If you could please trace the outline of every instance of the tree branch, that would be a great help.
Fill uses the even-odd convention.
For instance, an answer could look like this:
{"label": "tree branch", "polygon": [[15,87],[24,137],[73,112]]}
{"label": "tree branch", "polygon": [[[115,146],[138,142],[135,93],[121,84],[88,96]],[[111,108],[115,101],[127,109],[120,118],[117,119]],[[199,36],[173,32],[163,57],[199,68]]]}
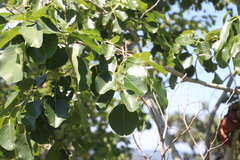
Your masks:
{"label": "tree branch", "polygon": [[235,89],[235,90],[230,88],[230,86],[226,86],[220,85],[213,83],[209,83],[204,81],[198,80],[200,79],[195,79],[185,76],[184,75],[184,74],[178,71],[173,68],[165,66],[165,68],[164,66],[165,70],[179,77],[183,78],[183,81],[192,82],[198,84],[200,84],[204,86],[213,88],[222,90],[226,92],[231,92],[229,93],[235,92],[235,94],[240,94],[240,89]]}

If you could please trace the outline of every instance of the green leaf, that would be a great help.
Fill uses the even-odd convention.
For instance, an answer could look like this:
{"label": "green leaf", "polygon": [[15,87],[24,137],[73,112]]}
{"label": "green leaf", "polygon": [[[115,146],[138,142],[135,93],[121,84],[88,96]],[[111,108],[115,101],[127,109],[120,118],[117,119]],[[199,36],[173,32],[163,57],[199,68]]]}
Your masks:
{"label": "green leaf", "polygon": [[100,94],[96,103],[96,106],[98,110],[105,110],[111,101],[114,95],[115,91],[111,90],[110,90],[105,93],[101,95]]}
{"label": "green leaf", "polygon": [[228,38],[230,29],[232,25],[232,24],[231,20],[230,22],[226,22],[223,26],[220,32],[220,35],[219,40],[216,41],[212,46],[212,47],[215,51],[216,52],[220,51],[222,48],[224,44]]}
{"label": "green leaf", "polygon": [[56,100],[55,105],[55,112],[58,118],[59,117],[65,119],[69,118],[68,117],[68,111],[70,107],[67,101],[62,99],[58,99],[60,100]]}
{"label": "green leaf", "polygon": [[42,76],[35,78],[35,82],[34,85],[38,87],[39,86],[40,86],[46,81],[47,75],[48,74],[43,74]]}
{"label": "green leaf", "polygon": [[147,63],[157,70],[164,75],[167,76],[168,72],[164,69],[165,68],[161,65],[156,64],[154,61],[147,61]]}
{"label": "green leaf", "polygon": [[185,69],[189,68],[192,64],[193,60],[193,56],[191,54],[187,53],[181,53],[183,54],[179,54],[177,58],[178,62],[181,67],[181,68]]}
{"label": "green leaf", "polygon": [[47,143],[50,137],[50,135],[48,129],[46,128],[46,124],[43,124],[47,122],[43,121],[40,121],[38,118],[36,121],[36,129],[30,133],[30,135],[33,141],[34,141],[40,144],[44,144]]}
{"label": "green leaf", "polygon": [[32,147],[30,141],[30,137],[26,134],[28,133],[24,133],[19,135],[18,136],[16,140],[16,148],[19,158],[26,160],[32,160],[34,159]]}
{"label": "green leaf", "polygon": [[203,60],[207,60],[211,58],[210,44],[206,42],[198,42],[197,46],[198,48],[198,52],[197,50],[198,54],[198,58]]}
{"label": "green leaf", "polygon": [[109,123],[112,129],[118,134],[123,136],[124,135],[128,135],[132,133],[137,126],[139,121],[138,114],[136,111],[132,112],[129,112],[126,107],[126,106],[122,104],[115,107],[109,115]]}
{"label": "green leaf", "polygon": [[12,46],[7,47],[2,53],[0,56],[0,77],[1,75],[3,79],[9,83],[21,81],[23,77],[22,67],[22,63],[23,63],[21,58],[22,58],[23,51],[22,48],[21,48],[16,45],[12,45]]}
{"label": "green leaf", "polygon": [[41,17],[38,21],[38,25],[40,26],[42,32],[46,34],[51,34],[60,32],[58,28],[57,28],[55,24],[53,24],[53,23],[50,19],[45,17]]}
{"label": "green leaf", "polygon": [[27,43],[30,47],[39,48],[42,46],[43,38],[43,32],[38,30],[37,31],[36,25],[32,27],[24,27],[20,29],[20,32]]}
{"label": "green leaf", "polygon": [[4,106],[5,109],[9,106],[15,101],[18,96],[19,91],[18,93],[17,91],[13,92],[10,94],[9,95],[9,96]]}
{"label": "green leaf", "polygon": [[233,61],[234,65],[234,69],[235,69],[238,75],[240,75],[240,62],[239,64],[240,60],[240,53],[239,53],[234,57]]}
{"label": "green leaf", "polygon": [[110,41],[113,43],[117,43],[120,39],[120,36],[116,35],[118,36],[113,37]]}
{"label": "green leaf", "polygon": [[102,44],[102,52],[105,56],[106,60],[108,60],[114,56],[115,56],[115,46],[111,44]]}
{"label": "green leaf", "polygon": [[63,118],[58,117],[56,114],[54,109],[52,108],[55,106],[51,106],[48,102],[44,102],[45,114],[47,117],[50,125],[54,127],[54,128],[58,128],[65,119]]}
{"label": "green leaf", "polygon": [[22,122],[26,127],[32,131],[34,131],[36,128],[36,117],[31,116],[30,114],[27,114],[23,117]]}
{"label": "green leaf", "polygon": [[127,16],[126,12],[118,10],[115,10],[115,12],[116,16],[122,21],[124,21],[128,18],[128,14]]}
{"label": "green leaf", "polygon": [[61,142],[55,142],[51,147],[47,154],[46,155],[45,160],[59,160],[64,158],[60,155],[60,154],[59,150],[63,147],[63,143]]}
{"label": "green leaf", "polygon": [[134,93],[133,91],[129,90],[122,90],[124,91],[120,92],[120,96],[122,101],[125,105],[127,109],[129,112],[133,112],[137,110],[138,108],[138,100],[139,96]]}
{"label": "green leaf", "polygon": [[47,58],[49,58],[54,54],[58,47],[58,37],[54,34],[44,34],[43,37],[43,43],[41,47],[39,48],[28,48],[27,53],[33,60],[36,63],[40,63],[44,62]]}
{"label": "green leaf", "polygon": [[238,39],[235,43],[233,43],[230,54],[233,58],[234,57],[240,52],[240,44],[239,39],[240,41],[240,36],[239,34]]}
{"label": "green leaf", "polygon": [[107,60],[103,57],[100,58],[99,68],[101,72],[106,71],[115,72],[117,67],[117,60],[115,56],[111,58],[112,59]]}
{"label": "green leaf", "polygon": [[189,45],[194,43],[195,41],[193,37],[193,31],[189,31],[191,32],[186,32],[182,33],[179,37],[176,38],[175,42],[179,44],[184,46]]}
{"label": "green leaf", "polygon": [[103,94],[110,90],[116,90],[117,87],[118,75],[114,73],[107,71],[103,71],[105,72],[102,72],[98,75],[97,76],[95,80],[96,84],[95,85],[97,92],[99,92],[99,94]]}
{"label": "green leaf", "polygon": [[130,9],[135,10],[138,6],[138,5],[137,1],[131,0],[127,0],[128,6]]}
{"label": "green leaf", "polygon": [[140,65],[134,65],[136,66],[132,66],[128,68],[126,72],[128,74],[126,75],[131,75],[142,78],[143,79],[145,79],[147,76],[147,69],[144,67]]}
{"label": "green leaf", "polygon": [[19,29],[20,31],[21,27],[17,27],[19,26],[15,27],[7,31],[4,31],[0,36],[0,49],[7,43],[11,40],[16,36],[19,34]]}
{"label": "green leaf", "polygon": [[52,70],[62,66],[68,61],[68,58],[65,48],[59,48],[59,46],[57,50],[53,55],[53,56],[46,60],[46,67],[48,70]]}
{"label": "green leaf", "polygon": [[112,22],[112,32],[114,32],[118,34],[121,34],[123,30],[122,29],[120,26],[117,18],[115,18]]}
{"label": "green leaf", "polygon": [[224,83],[223,82],[217,73],[214,73],[214,78],[212,82],[213,83],[220,84]]}
{"label": "green leaf", "polygon": [[155,93],[157,93],[157,99],[160,106],[164,111],[167,108],[168,104],[168,100],[167,95],[166,88],[162,86],[161,81],[158,79],[151,79],[152,83],[152,88]]}
{"label": "green leaf", "polygon": [[44,100],[43,100],[38,99],[34,101],[27,104],[26,107],[25,106],[27,112],[32,116],[37,118],[42,112],[42,107]]}
{"label": "green leaf", "polygon": [[13,150],[15,148],[16,132],[14,124],[10,123],[7,124],[3,126],[2,127],[0,130],[0,145],[5,149],[9,151]]}
{"label": "green leaf", "polygon": [[147,83],[146,85],[145,79],[141,78],[143,77],[137,77],[132,75],[128,75],[126,76],[125,76],[123,80],[124,80],[124,86],[128,89],[134,91],[137,95],[142,96],[147,92],[148,88],[147,87]]}
{"label": "green leaf", "polygon": [[80,32],[73,32],[71,35],[77,38],[82,41],[88,46],[92,49],[99,53],[103,52],[102,51],[100,46],[98,45],[96,40],[94,39],[98,37],[96,35],[92,35],[86,34],[84,32],[84,34]]}
{"label": "green leaf", "polygon": [[92,81],[91,80],[90,71],[87,67],[87,65],[85,61],[81,58],[77,56],[78,53],[80,48],[79,47],[75,47],[72,49],[71,56],[71,61],[73,65],[74,70],[76,74],[76,76],[78,83],[78,87],[80,91],[84,91],[88,89],[90,86]]}
{"label": "green leaf", "polygon": [[32,88],[35,81],[31,78],[27,78],[23,79],[20,83],[19,81],[18,88],[19,90],[23,92],[23,91],[30,90]]}

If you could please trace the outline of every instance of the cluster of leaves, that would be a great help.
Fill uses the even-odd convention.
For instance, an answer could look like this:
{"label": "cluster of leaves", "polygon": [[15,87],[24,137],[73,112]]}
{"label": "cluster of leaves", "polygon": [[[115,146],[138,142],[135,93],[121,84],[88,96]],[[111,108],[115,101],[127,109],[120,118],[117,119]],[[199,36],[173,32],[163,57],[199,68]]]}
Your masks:
{"label": "cluster of leaves", "polygon": [[[161,2],[156,10],[146,12],[152,3],[139,0],[133,1],[128,0],[122,1],[117,0],[105,1],[86,1],[82,0],[72,1],[53,0],[53,3],[46,0],[18,1],[10,0],[0,12],[0,46],[1,50],[0,61],[0,75],[6,83],[12,86],[13,91],[7,97],[7,101],[0,107],[0,135],[1,155],[8,158],[32,159],[41,155],[46,143],[52,145],[46,155],[46,159],[58,159],[62,157],[67,160],[69,156],[69,145],[73,146],[76,156],[81,156],[85,158],[94,158],[111,157],[121,158],[130,151],[127,145],[129,143],[124,137],[117,137],[107,131],[107,120],[115,132],[120,135],[127,135],[133,132],[145,115],[139,108],[139,99],[148,92],[155,93],[158,102],[163,110],[168,106],[167,94],[158,75],[167,76],[168,72],[163,67],[167,65],[191,76],[195,73],[193,62],[193,55],[186,52],[186,46],[191,45],[198,48],[199,60],[208,72],[214,70],[210,48],[215,48],[216,55],[220,55],[221,48],[225,46],[232,55],[228,56],[237,58],[237,47],[232,42],[230,46],[224,44],[230,36],[236,36],[236,28],[230,30],[230,26],[236,26],[239,18],[236,17],[226,24],[220,32],[219,40],[211,46],[212,38],[218,32],[210,32],[205,40],[195,38],[194,30],[186,31],[178,36],[180,29],[175,32],[174,28],[166,29],[171,24],[162,13],[169,11],[171,5],[167,2]],[[142,52],[140,41],[143,47],[151,42],[153,46],[149,52]],[[176,82],[177,78],[173,74],[169,80],[172,87]],[[126,146],[120,148],[115,145],[120,141],[125,142]],[[114,101],[114,93],[119,93],[120,101]],[[138,46],[139,53],[135,53],[132,46]],[[147,70],[145,66],[150,66],[154,70]],[[96,117],[95,107],[100,111]],[[185,24],[180,23],[180,28],[184,28]],[[229,59],[220,59],[226,63]],[[192,20],[192,24],[200,22]],[[98,116],[104,119],[99,121]],[[232,41],[238,41],[235,37]],[[93,150],[95,154],[88,152]]]}

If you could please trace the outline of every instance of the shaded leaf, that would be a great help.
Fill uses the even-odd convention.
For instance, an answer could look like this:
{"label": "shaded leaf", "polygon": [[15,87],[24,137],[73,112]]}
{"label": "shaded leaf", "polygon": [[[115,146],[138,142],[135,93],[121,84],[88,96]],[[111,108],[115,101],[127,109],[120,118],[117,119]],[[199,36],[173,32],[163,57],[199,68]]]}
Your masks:
{"label": "shaded leaf", "polygon": [[57,28],[55,24],[53,24],[53,23],[50,19],[45,17],[41,17],[38,21],[38,25],[40,26],[42,32],[46,34],[51,34],[55,33],[60,32],[58,28]]}
{"label": "shaded leaf", "polygon": [[39,86],[40,86],[46,81],[47,75],[48,74],[45,74],[39,77],[35,78],[35,82],[34,85],[38,87]]}
{"label": "shaded leaf", "polygon": [[214,78],[212,82],[213,83],[220,84],[224,83],[223,82],[217,73],[214,73]]}
{"label": "shaded leaf", "polygon": [[122,104],[115,107],[109,115],[109,123],[111,127],[117,134],[122,135],[128,135],[132,133],[137,126],[139,121],[138,114],[136,111],[132,112],[129,112],[126,107],[126,106]]}
{"label": "shaded leaf", "polygon": [[168,105],[168,101],[166,89],[162,86],[161,81],[158,79],[151,79],[152,83],[152,88],[155,93],[157,93],[157,99],[159,104],[164,111],[166,109]]}
{"label": "shaded leaf", "polygon": [[240,62],[239,64],[240,60],[240,53],[238,53],[234,58],[233,60],[234,64],[234,69],[236,70],[237,74],[239,74],[240,76]]}
{"label": "shaded leaf", "polygon": [[59,48],[58,46],[58,48],[54,54],[53,56],[46,60],[46,67],[48,70],[52,70],[62,66],[68,61],[68,58],[65,48]]}
{"label": "shaded leaf", "polygon": [[18,89],[23,92],[24,91],[31,89],[35,81],[31,78],[26,78],[22,80],[18,85]]}
{"label": "shaded leaf", "polygon": [[111,90],[110,90],[105,93],[101,95],[100,94],[96,103],[96,106],[98,110],[105,110],[111,101],[114,95],[115,91]]}

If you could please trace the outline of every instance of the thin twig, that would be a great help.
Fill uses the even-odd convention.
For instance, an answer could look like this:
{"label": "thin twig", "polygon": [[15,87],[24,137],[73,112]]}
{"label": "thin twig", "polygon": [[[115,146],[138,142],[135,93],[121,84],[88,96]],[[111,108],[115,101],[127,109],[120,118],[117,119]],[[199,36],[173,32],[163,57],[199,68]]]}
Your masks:
{"label": "thin twig", "polygon": [[157,0],[157,2],[151,7],[142,14],[139,20],[141,20],[144,16],[146,14],[150,11],[155,7],[157,6],[157,5],[160,1],[161,0]]}
{"label": "thin twig", "polygon": [[104,14],[108,13],[103,7],[98,4],[97,3],[97,2],[90,0],[85,0],[85,2],[89,2],[93,4],[104,12]]}

